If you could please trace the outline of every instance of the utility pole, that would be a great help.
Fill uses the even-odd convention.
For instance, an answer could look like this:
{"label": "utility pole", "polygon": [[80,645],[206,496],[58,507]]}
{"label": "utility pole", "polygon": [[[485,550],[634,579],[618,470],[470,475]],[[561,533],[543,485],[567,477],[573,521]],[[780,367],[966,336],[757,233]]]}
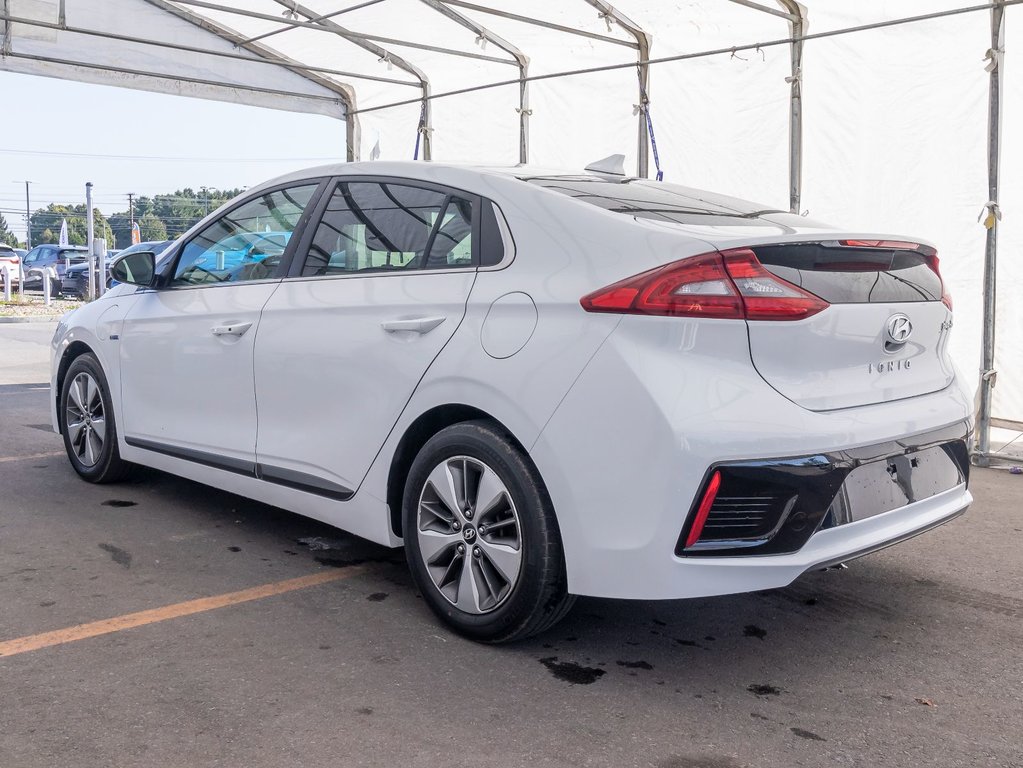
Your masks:
{"label": "utility pole", "polygon": [[129,233],[129,241],[131,241],[133,236],[134,230],[134,216],[133,201],[134,193],[128,193],[129,209],[130,228]]}
{"label": "utility pole", "polygon": [[[31,250],[31,222],[30,218],[31,214],[30,205],[29,187],[32,182],[27,180],[23,182],[25,185],[25,213],[26,235],[26,249]],[[18,184],[22,182],[14,182]]]}
{"label": "utility pole", "polygon": [[202,189],[204,197],[204,217],[208,215],[209,209],[208,211],[209,206],[208,193],[208,187],[204,186],[200,189]]}
{"label": "utility pole", "polygon": [[96,270],[94,266],[95,261],[94,252],[94,235],[93,231],[94,223],[94,218],[92,192],[93,186],[92,182],[86,182],[86,202],[87,210],[86,214],[87,226],[87,243],[89,263],[89,268],[87,273],[89,278],[89,289],[88,293],[90,301],[96,297],[95,288],[95,282]]}
{"label": "utility pole", "polygon": [[26,200],[26,249],[31,249],[31,231],[29,187],[31,182],[26,180],[25,182]]}

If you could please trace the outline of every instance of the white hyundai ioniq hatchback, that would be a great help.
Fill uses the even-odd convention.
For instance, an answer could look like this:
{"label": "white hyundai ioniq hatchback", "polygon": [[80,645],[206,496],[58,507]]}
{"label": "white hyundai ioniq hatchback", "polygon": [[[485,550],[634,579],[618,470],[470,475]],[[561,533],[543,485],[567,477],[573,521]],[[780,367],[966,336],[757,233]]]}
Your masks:
{"label": "white hyundai ioniq hatchback", "polygon": [[509,641],[544,630],[566,613],[575,595],[652,599],[717,595],[784,586],[801,574],[866,554],[947,522],[967,509],[971,404],[947,352],[953,317],[933,246],[906,237],[840,230],[742,201],[688,188],[603,172],[555,173],[522,167],[498,169],[376,162],[322,167],[276,179],[232,201],[197,225],[160,256],[137,252],[114,263],[113,277],[124,284],[62,319],[53,340],[52,415],[74,469],[89,482],[116,481],[133,463],[147,465],[309,516],[384,545],[404,547],[415,580],[431,608],[458,632],[485,642]]}

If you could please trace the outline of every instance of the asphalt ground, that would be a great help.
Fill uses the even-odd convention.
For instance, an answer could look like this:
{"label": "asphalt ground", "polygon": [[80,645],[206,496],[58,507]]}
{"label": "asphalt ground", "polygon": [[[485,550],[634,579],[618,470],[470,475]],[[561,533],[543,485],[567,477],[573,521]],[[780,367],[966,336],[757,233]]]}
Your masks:
{"label": "asphalt ground", "polygon": [[95,487],[76,478],[48,424],[46,347],[53,324],[0,325],[0,768],[48,766],[656,766],[663,768],[733,768],[749,766],[1023,766],[1023,478],[994,470],[974,470],[975,505],[965,517],[924,536],[854,562],[847,570],[808,574],[788,588],[750,595],[663,603],[581,599],[566,620],[547,634],[509,647],[486,647],[462,640],[438,624],[412,586],[401,555],[286,512],[155,471],[143,471],[125,484]]}

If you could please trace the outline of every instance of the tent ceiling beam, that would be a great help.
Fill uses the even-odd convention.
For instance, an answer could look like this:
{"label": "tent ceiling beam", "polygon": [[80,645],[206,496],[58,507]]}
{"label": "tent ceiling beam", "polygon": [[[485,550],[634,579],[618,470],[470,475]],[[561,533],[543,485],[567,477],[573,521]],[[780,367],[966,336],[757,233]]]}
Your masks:
{"label": "tent ceiling beam", "polygon": [[[264,13],[226,6],[204,0],[174,0],[176,4],[192,6],[245,17],[282,24],[289,28],[303,28],[321,31],[336,31],[330,26],[332,22],[323,15],[306,9],[310,14],[305,21],[286,19]],[[401,39],[357,32],[338,26],[339,29],[344,29],[344,37],[353,42],[360,40],[402,46],[473,59],[509,64],[515,63],[504,59]],[[284,3],[284,7],[292,11],[292,4]],[[239,38],[237,45],[245,43],[245,38]]]}
{"label": "tent ceiling beam", "polygon": [[612,22],[616,23],[624,29],[635,39],[637,49],[638,95],[637,109],[638,123],[637,156],[637,175],[645,179],[649,175],[649,153],[650,141],[647,111],[649,104],[649,63],[652,37],[638,25],[604,0],[584,0],[590,5],[597,9],[600,17],[606,19],[610,28]]}
{"label": "tent ceiling beam", "polygon": [[[297,62],[260,43],[246,42],[242,35],[218,23],[164,0],[145,0],[150,4],[167,12],[261,57],[279,62],[297,64]],[[360,141],[358,118],[352,119],[356,106],[356,95],[353,87],[322,76],[306,72],[300,74],[307,79],[323,87],[338,93],[345,104],[346,158],[350,161],[358,157]]]}
{"label": "tent ceiling beam", "polygon": [[424,4],[476,34],[478,40],[489,41],[512,57],[519,70],[519,106],[517,110],[519,115],[519,162],[523,164],[528,163],[528,119],[530,114],[529,105],[528,74],[529,58],[516,46],[472,19],[458,11],[448,7],[440,0],[421,0]]}
{"label": "tent ceiling beam", "polygon": [[[369,0],[359,4],[321,15],[311,20],[313,23],[325,20],[331,19],[344,14],[383,2],[385,0]],[[246,43],[256,42],[295,28],[286,24],[277,29],[269,31],[243,41]]]}
{"label": "tent ceiling beam", "polygon": [[411,87],[418,87],[418,83],[402,80],[296,63],[259,56],[253,56],[226,51],[220,51],[183,44],[109,32],[32,19],[0,14],[0,21],[90,36],[117,41],[144,45],[199,54],[272,66],[283,67],[298,73],[309,73],[333,75]]}
{"label": "tent ceiling beam", "polygon": [[780,10],[749,0],[730,0],[730,2],[753,9],[791,21],[798,20],[798,15],[790,11]]}
{"label": "tent ceiling beam", "polygon": [[[421,116],[419,130],[422,136],[424,160],[428,161],[432,158],[430,87],[430,82],[425,72],[406,60],[371,41],[353,35],[345,28],[331,20],[319,20],[315,25],[333,33],[375,55],[382,61],[386,61],[409,73],[419,81],[421,90]],[[308,19],[315,18],[319,15],[294,0],[274,0],[280,5]],[[349,159],[358,159],[358,146],[349,148]],[[352,121],[348,120],[348,131],[358,131],[358,124],[353,128]]]}
{"label": "tent ceiling beam", "polygon": [[459,7],[481,13],[488,14],[531,25],[582,37],[599,40],[603,42],[633,48],[639,48],[637,43],[608,36],[590,32],[505,11],[460,0],[443,0],[446,5]]}

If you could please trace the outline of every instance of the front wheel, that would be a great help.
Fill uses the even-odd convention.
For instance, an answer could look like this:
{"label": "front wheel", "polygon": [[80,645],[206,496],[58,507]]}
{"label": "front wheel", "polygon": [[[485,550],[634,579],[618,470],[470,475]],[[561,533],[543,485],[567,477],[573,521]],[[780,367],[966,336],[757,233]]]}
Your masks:
{"label": "front wheel", "polygon": [[566,614],[574,599],[567,593],[563,549],[552,504],[534,466],[508,435],[488,422],[476,421],[449,426],[430,439],[413,462],[406,484],[403,504],[404,540],[412,576],[432,610],[457,632],[481,642],[498,643],[521,639],[548,629]]}
{"label": "front wheel", "polygon": [[63,381],[59,409],[60,425],[66,451],[73,468],[85,480],[96,483],[114,482],[126,476],[131,465],[121,459],[118,451],[112,403],[106,379],[98,360],[89,352],[76,358],[71,364]]}

